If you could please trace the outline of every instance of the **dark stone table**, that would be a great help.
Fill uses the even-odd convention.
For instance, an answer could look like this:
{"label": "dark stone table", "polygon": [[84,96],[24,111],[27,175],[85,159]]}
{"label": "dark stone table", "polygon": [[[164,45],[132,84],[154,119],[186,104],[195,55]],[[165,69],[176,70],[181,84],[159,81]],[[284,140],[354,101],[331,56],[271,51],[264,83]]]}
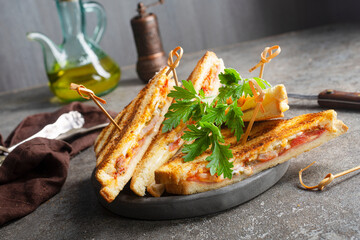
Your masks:
{"label": "dark stone table", "polygon": [[[354,173],[335,180],[322,192],[302,190],[299,186],[298,171],[313,161],[318,161],[304,176],[308,184],[317,183],[328,173],[336,173],[360,165],[360,112],[347,110],[338,110],[338,117],[348,125],[349,132],[323,145],[292,160],[289,169],[281,180],[269,190],[249,202],[220,213],[196,218],[167,221],[145,221],[129,219],[117,216],[106,210],[98,203],[90,181],[90,176],[95,164],[93,149],[87,149],[72,159],[68,178],[60,193],[40,206],[37,210],[25,217],[3,226],[0,230],[0,239],[196,239],[360,239],[360,173]],[[349,91],[360,91],[360,25],[333,25],[319,28],[289,33],[212,49],[219,57],[223,58],[226,66],[235,68],[245,77],[258,75],[258,72],[249,75],[248,70],[259,61],[261,51],[267,46],[279,44],[283,50],[280,55],[266,65],[264,77],[274,85],[284,83],[289,93],[315,94],[327,88]],[[57,110],[61,105],[51,100],[52,95],[46,86],[0,95],[0,131],[5,137],[24,117],[36,113]],[[105,108],[120,112],[144,85],[138,79],[133,66],[123,68],[122,78],[117,89],[105,97],[108,102]],[[289,99],[290,109],[285,114],[287,118],[306,113],[321,111],[315,101],[295,100]],[[204,52],[187,53],[184,48],[185,54],[177,73],[182,80],[187,77]]]}

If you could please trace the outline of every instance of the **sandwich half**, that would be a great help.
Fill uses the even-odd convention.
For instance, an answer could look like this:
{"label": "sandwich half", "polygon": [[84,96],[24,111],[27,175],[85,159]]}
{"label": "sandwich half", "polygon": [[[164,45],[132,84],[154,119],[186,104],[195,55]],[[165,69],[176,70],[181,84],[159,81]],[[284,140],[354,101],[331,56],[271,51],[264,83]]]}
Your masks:
{"label": "sandwich half", "polygon": [[223,176],[211,175],[208,168],[205,166],[209,163],[205,159],[210,153],[208,150],[191,162],[184,162],[182,153],[177,154],[172,160],[158,169],[155,173],[156,183],[164,184],[167,192],[175,194],[192,194],[212,190],[240,181],[266,169],[282,163],[302,153],[310,150],[325,143],[331,139],[340,135],[346,132],[348,128],[342,121],[338,120],[336,112],[332,110],[328,110],[323,112],[306,114],[286,120],[271,120],[255,123],[252,129],[246,144],[242,145],[240,140],[238,143],[230,130],[226,129],[221,130],[227,146],[229,143],[234,156],[232,160],[234,166],[232,179],[224,179]]}
{"label": "sandwich half", "polygon": [[[259,121],[277,118],[284,117],[284,112],[289,109],[288,102],[287,93],[284,84],[280,84],[273,87],[263,90],[265,94],[265,97],[262,103],[263,107],[265,111],[264,112],[260,111],[257,113],[255,121]],[[244,122],[250,121],[257,103],[255,102],[254,97],[247,97],[246,99],[240,98],[238,102],[238,106],[241,106],[241,109],[244,115],[243,114],[242,118]]]}
{"label": "sandwich half", "polygon": [[[181,148],[185,141],[181,137],[186,129],[186,123],[181,122],[176,128],[164,133],[160,130],[150,145],[143,158],[139,163],[132,178],[130,186],[133,192],[140,196],[144,196],[147,189],[153,196],[160,196],[162,189],[160,185],[153,185],[155,182],[155,178],[154,174],[155,170],[165,163],[174,156],[177,151]],[[215,53],[207,51],[203,57],[198,62],[196,66],[188,78],[193,83],[194,87],[197,92],[202,89],[207,97],[213,96],[217,96],[220,85],[220,81],[218,77],[219,73],[224,71],[224,64],[222,60],[217,57]]]}
{"label": "sandwich half", "polygon": [[101,132],[96,141],[94,148],[97,160],[95,176],[101,185],[100,193],[108,202],[112,202],[130,179],[134,171],[136,166],[141,159],[157,132],[171,103],[172,99],[167,96],[174,84],[174,80],[165,74],[169,68],[165,67],[159,71],[139,93],[134,99],[115,119],[121,129],[121,132],[111,123]]}

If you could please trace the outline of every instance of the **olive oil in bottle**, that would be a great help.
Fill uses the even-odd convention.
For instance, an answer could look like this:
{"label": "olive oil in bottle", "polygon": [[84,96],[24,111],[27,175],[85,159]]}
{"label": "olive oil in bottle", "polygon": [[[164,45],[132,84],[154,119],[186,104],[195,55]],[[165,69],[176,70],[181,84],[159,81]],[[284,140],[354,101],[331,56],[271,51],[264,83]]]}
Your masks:
{"label": "olive oil in bottle", "polygon": [[61,101],[66,102],[79,100],[83,100],[77,92],[69,89],[70,83],[75,83],[81,85],[83,85],[87,88],[92,90],[95,94],[99,96],[104,95],[113,90],[117,85],[121,74],[121,70],[113,60],[107,56],[106,56],[95,63],[90,63],[82,66],[78,66],[71,68],[60,68],[57,63],[53,66],[53,71],[47,73],[49,81],[49,86],[51,90]]}
{"label": "olive oil in bottle", "polygon": [[[121,72],[117,64],[101,49],[99,45],[106,27],[106,17],[105,10],[102,5],[94,1],[89,2],[80,0],[55,0],[56,6],[58,11],[63,38],[62,44],[57,45],[47,37],[40,33],[32,32],[27,34],[27,38],[39,42],[42,47],[44,62],[50,88],[57,98],[64,102],[76,101],[82,99],[77,92],[69,89],[70,83],[74,83],[82,85],[92,90],[98,95],[103,95],[109,92],[115,88],[120,78]],[[97,23],[92,34],[88,35],[86,32],[86,13],[94,12],[97,18]]]}

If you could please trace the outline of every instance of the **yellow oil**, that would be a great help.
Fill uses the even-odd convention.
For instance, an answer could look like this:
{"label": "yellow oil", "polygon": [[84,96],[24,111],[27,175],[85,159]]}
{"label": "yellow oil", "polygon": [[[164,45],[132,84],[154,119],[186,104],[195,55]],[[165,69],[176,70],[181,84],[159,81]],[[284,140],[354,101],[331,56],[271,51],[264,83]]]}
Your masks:
{"label": "yellow oil", "polygon": [[92,90],[98,96],[103,95],[115,89],[117,85],[121,75],[121,70],[117,65],[112,59],[108,57],[103,57],[95,66],[91,64],[65,69],[59,69],[60,67],[56,65],[53,67],[54,71],[47,74],[49,81],[49,86],[51,90],[61,101],[66,102],[74,101],[79,100],[83,100],[76,91],[69,89],[70,83],[74,83],[83,85],[87,88]]}

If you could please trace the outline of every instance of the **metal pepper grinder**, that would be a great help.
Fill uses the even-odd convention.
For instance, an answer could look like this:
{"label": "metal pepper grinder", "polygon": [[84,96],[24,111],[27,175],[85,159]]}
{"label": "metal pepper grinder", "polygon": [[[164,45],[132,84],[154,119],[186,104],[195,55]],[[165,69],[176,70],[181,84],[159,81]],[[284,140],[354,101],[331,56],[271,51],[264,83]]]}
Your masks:
{"label": "metal pepper grinder", "polygon": [[160,4],[163,4],[164,0],[160,0],[157,2],[146,6],[142,3],[139,3],[137,9],[138,15],[131,19],[131,24],[133,32],[137,50],[138,55],[137,68],[137,72],[140,79],[147,83],[161,68],[167,64],[167,58],[163,49],[156,15],[152,13],[146,13],[146,10],[150,7]]}

